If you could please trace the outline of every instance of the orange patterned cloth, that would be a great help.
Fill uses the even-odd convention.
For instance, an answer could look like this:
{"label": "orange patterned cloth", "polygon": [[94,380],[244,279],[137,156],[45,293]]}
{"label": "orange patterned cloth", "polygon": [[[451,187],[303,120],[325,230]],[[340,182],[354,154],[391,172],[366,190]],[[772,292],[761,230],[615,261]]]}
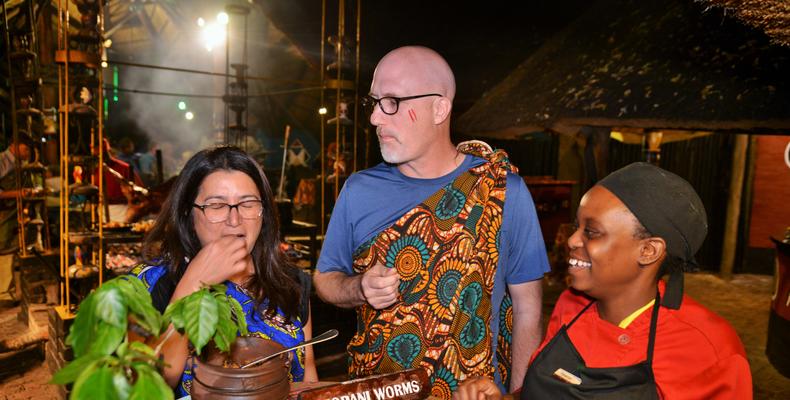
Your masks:
{"label": "orange patterned cloth", "polygon": [[459,151],[486,159],[486,163],[470,169],[407,213],[355,252],[353,265],[355,273],[362,273],[377,263],[397,269],[401,279],[399,289],[401,301],[383,310],[375,310],[367,304],[358,308],[358,331],[349,344],[350,362],[349,373],[353,378],[417,367],[425,368],[431,377],[431,395],[448,400],[460,381],[469,376],[486,376],[494,378],[493,356],[499,358],[503,382],[509,374],[512,315],[509,296],[505,296],[499,318],[504,320],[495,355],[491,343],[492,294],[499,255],[499,238],[508,172],[517,172],[502,150],[493,151],[483,142],[465,142],[458,145]]}

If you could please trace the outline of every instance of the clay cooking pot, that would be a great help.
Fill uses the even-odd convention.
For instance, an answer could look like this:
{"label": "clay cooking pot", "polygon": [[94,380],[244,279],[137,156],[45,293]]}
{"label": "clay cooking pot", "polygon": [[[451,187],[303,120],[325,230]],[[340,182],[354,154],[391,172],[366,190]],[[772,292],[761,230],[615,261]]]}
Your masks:
{"label": "clay cooking pot", "polygon": [[[215,348],[208,348],[203,356],[195,358],[194,378],[191,391],[192,398],[196,400],[205,399],[235,400],[260,399],[274,400],[287,399],[290,389],[288,374],[290,365],[289,353],[283,354],[257,366],[244,369],[238,367],[256,359],[284,349],[281,345],[270,340],[257,337],[238,337],[236,341],[232,344],[230,354],[221,353]],[[226,367],[229,363],[232,367]]]}

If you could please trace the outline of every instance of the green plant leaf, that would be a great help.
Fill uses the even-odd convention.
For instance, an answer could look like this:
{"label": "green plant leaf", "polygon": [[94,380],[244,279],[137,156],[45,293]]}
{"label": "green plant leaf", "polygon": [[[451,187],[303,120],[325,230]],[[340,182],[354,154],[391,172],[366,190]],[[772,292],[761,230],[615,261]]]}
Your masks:
{"label": "green plant leaf", "polygon": [[80,305],[75,321],[70,330],[66,343],[72,346],[76,357],[91,352],[98,341],[104,348],[96,352],[106,354],[112,353],[107,347],[117,343],[117,329],[113,329],[111,334],[101,331],[108,325],[119,328],[125,332],[127,328],[127,307],[131,308],[134,314],[140,314],[137,319],[142,321],[141,326],[153,333],[161,330],[161,318],[151,304],[150,296],[142,283],[135,277],[125,275],[110,280],[88,296]]}
{"label": "green plant leaf", "polygon": [[66,339],[66,344],[71,346],[75,357],[77,358],[85,354],[92,343],[93,343],[97,319],[94,310],[95,293],[91,293],[82,301],[80,305],[74,321],[69,330],[69,334]]}
{"label": "green plant leaf", "polygon": [[92,375],[98,371],[101,364],[99,363],[93,363],[87,365],[83,372],[79,374],[74,384],[70,395],[70,399],[75,399],[74,394],[76,389],[83,386],[85,381],[89,379]]}
{"label": "green plant leaf", "polygon": [[112,382],[114,386],[117,398],[122,399],[128,399],[130,395],[132,389],[132,385],[129,381],[129,377],[125,376],[124,368],[113,368]]}
{"label": "green plant leaf", "polygon": [[226,294],[227,290],[227,286],[223,284],[217,284],[209,286],[211,292],[215,293]]}
{"label": "green plant leaf", "polygon": [[119,358],[123,359],[128,353],[129,344],[125,337],[124,339],[120,345],[116,348],[115,353]]}
{"label": "green plant leaf", "polygon": [[175,302],[168,305],[163,316],[164,324],[165,325],[172,323],[175,328],[180,332],[183,333],[186,324],[185,319],[183,313],[185,298],[182,298]]}
{"label": "green plant leaf", "polygon": [[249,333],[246,320],[246,316],[241,305],[235,298],[226,296],[226,298],[230,305],[239,331],[242,336],[250,335]]}
{"label": "green plant leaf", "polygon": [[135,363],[133,366],[137,374],[137,379],[132,389],[129,400],[147,400],[151,399],[172,400],[174,396],[173,390],[167,384],[159,373],[149,365],[144,363]]}
{"label": "green plant leaf", "polygon": [[228,353],[230,349],[231,342],[219,326],[216,332],[212,339],[217,349],[219,349],[221,352]]}
{"label": "green plant leaf", "polygon": [[76,381],[83,372],[95,369],[96,364],[102,360],[104,356],[97,354],[87,354],[75,359],[56,372],[49,383],[63,385]]}
{"label": "green plant leaf", "polygon": [[[131,310],[130,315],[134,318],[133,322],[141,327],[142,329],[156,337],[160,336],[163,326],[163,321],[161,315],[152,307],[148,308],[145,304],[136,299],[129,299],[128,304]],[[134,307],[140,307],[137,309]]]}
{"label": "green plant leaf", "polygon": [[147,350],[140,348],[141,352],[134,348],[132,351],[132,355],[131,359],[133,364],[139,362],[143,362],[148,364],[156,368],[164,367],[166,363],[165,364],[164,358],[160,357],[153,352],[155,351],[146,345],[143,345]]}
{"label": "green plant leaf", "polygon": [[125,338],[126,334],[126,329],[122,328],[99,321],[94,328],[96,333],[93,336],[93,341],[88,349],[88,352],[96,354],[112,354],[118,347]]}
{"label": "green plant leaf", "polygon": [[214,296],[217,301],[217,313],[218,319],[216,332],[213,339],[217,348],[223,352],[228,352],[230,349],[230,345],[235,339],[237,329],[236,325],[233,321],[231,311],[231,307],[227,299],[227,296],[221,293],[214,293]]}
{"label": "green plant leaf", "polygon": [[80,376],[73,388],[70,399],[75,400],[93,400],[97,399],[110,400],[118,399],[118,395],[113,383],[113,372],[111,368],[107,366],[102,366],[87,373],[85,379]]}
{"label": "green plant leaf", "polygon": [[95,292],[96,298],[94,302],[95,312],[99,319],[111,325],[121,328],[125,331],[127,328],[127,305],[117,285],[109,285],[105,284]]}
{"label": "green plant leaf", "polygon": [[131,350],[137,353],[143,354],[151,356],[155,356],[154,350],[150,347],[144,343],[140,342],[130,342],[129,346]]}
{"label": "green plant leaf", "polygon": [[202,349],[215,334],[217,323],[217,301],[205,288],[199,290],[184,298],[183,312],[185,321],[185,330],[191,343],[194,345],[197,354],[200,354]]}
{"label": "green plant leaf", "polygon": [[137,277],[133,275],[122,275],[117,278],[122,280],[130,286],[136,293],[148,295],[150,298],[150,294],[144,283]]}
{"label": "green plant leaf", "polygon": [[126,303],[136,320],[136,323],[149,332],[158,337],[162,329],[162,318],[158,311],[153,307],[150,294],[140,280],[132,276],[124,276],[115,279],[126,278],[118,282],[118,288],[124,296]]}

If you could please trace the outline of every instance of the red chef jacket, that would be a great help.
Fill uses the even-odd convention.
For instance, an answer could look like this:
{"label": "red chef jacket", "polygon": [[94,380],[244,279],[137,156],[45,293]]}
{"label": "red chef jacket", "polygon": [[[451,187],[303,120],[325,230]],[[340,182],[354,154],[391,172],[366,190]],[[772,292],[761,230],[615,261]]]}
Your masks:
{"label": "red chef jacket", "polygon": [[[653,370],[660,397],[666,399],[753,399],[750,369],[742,343],[729,323],[684,294],[682,305],[678,311],[662,307],[659,313],[654,353]],[[575,323],[567,333],[588,367],[599,368],[628,366],[644,361],[646,357],[651,311],[643,312],[624,329],[599,317],[596,305],[592,305]],[[571,321],[591,299],[573,290],[566,290],[560,297],[553,311],[544,341],[533,357],[551,340],[561,327]],[[659,289],[663,297],[665,284],[660,280]]]}

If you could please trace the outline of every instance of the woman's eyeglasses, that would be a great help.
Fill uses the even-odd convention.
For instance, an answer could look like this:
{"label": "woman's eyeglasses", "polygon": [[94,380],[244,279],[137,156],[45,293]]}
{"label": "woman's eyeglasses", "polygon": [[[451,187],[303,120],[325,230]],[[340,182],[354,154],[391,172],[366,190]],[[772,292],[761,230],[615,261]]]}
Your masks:
{"label": "woman's eyeglasses", "polygon": [[193,204],[193,207],[200,209],[209,222],[214,223],[224,222],[229,218],[231,210],[235,208],[242,219],[254,220],[262,217],[263,207],[262,200],[246,200],[236,204],[218,203],[212,203],[201,205]]}

